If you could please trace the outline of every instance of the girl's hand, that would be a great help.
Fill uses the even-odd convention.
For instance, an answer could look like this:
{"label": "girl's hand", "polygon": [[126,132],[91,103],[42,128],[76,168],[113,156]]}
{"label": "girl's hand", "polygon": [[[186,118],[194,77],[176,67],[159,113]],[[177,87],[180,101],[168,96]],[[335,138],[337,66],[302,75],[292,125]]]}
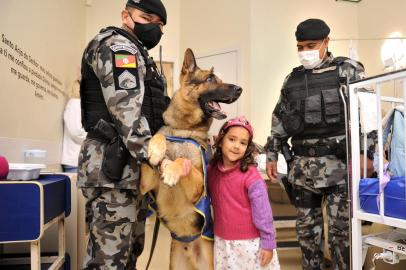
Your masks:
{"label": "girl's hand", "polygon": [[261,249],[260,252],[260,265],[263,267],[269,264],[271,261],[273,257],[273,250],[269,250]]}

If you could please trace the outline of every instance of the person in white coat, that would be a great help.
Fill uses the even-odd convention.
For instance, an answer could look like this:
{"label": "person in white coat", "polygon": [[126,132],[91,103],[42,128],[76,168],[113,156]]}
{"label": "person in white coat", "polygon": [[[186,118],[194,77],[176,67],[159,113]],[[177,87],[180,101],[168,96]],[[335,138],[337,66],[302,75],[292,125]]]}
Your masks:
{"label": "person in white coat", "polygon": [[64,114],[64,134],[63,139],[62,164],[62,168],[64,172],[69,172],[73,173],[77,172],[78,168],[78,158],[82,142],[83,142],[87,134],[85,130],[83,129],[81,121],[81,114],[80,95],[79,91],[80,87],[80,83],[77,79],[73,84],[71,94],[69,99],[65,107]]}

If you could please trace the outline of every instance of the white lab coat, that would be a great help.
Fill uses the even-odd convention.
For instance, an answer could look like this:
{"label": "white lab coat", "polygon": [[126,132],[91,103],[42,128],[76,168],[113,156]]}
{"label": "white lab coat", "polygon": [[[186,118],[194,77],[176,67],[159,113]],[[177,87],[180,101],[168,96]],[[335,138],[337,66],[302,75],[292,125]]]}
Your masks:
{"label": "white lab coat", "polygon": [[76,98],[72,98],[67,101],[64,113],[64,127],[63,146],[62,159],[61,163],[64,165],[74,166],[78,166],[78,158],[82,142],[83,142],[86,137],[87,133],[82,127],[81,120],[81,116],[80,99]]}

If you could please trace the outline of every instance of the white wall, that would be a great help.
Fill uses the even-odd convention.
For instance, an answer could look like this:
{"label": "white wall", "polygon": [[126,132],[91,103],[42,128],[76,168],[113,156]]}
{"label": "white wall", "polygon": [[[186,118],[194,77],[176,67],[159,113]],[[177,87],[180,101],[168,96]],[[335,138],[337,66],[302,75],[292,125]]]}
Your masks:
{"label": "white wall", "polygon": [[250,115],[249,101],[252,94],[250,87],[250,44],[249,39],[250,23],[250,4],[254,1],[244,0],[224,0],[220,1],[216,0],[208,0],[204,1],[198,0],[182,0],[181,4],[180,41],[181,61],[183,61],[183,54],[186,48],[191,48],[194,52],[196,56],[208,55],[217,52],[222,52],[236,49],[238,52],[238,63],[240,72],[238,75],[238,84],[243,87],[243,92],[240,98],[241,111],[249,117]]}
{"label": "white wall", "polygon": [[377,40],[367,40],[359,42],[360,51],[360,55],[366,67],[368,75],[375,75],[384,72],[382,62],[380,56],[380,51],[384,41],[380,38],[387,38],[392,32],[401,32],[405,38],[406,34],[406,18],[405,14],[406,8],[406,1],[402,0],[388,0],[384,1],[378,0],[369,0],[367,1],[362,1],[359,6],[359,37],[365,39],[379,39]]}
{"label": "white wall", "polygon": [[[70,88],[71,82],[77,77],[77,68],[80,64],[80,57],[84,42],[84,15],[83,0],[66,1],[62,0],[33,0],[29,1],[15,0],[1,0],[0,5],[0,49],[3,53],[0,58],[0,72],[1,76],[0,95],[0,145],[1,153],[9,158],[11,162],[21,162],[23,149],[37,146],[49,148],[50,156],[49,163],[59,163],[62,132],[62,114],[66,98],[66,93]],[[42,79],[38,78],[31,74],[31,70],[35,71],[48,81],[52,81],[49,76],[29,62],[29,56],[60,80],[61,85],[57,85],[62,92],[55,90]],[[46,88],[45,92],[21,79],[11,73],[12,68],[37,82]],[[14,48],[21,48],[26,57],[20,56]],[[14,57],[14,62],[4,55],[5,50]],[[17,64],[15,59],[24,62],[25,68]],[[6,44],[6,39],[14,44]]]}
{"label": "white wall", "polygon": [[86,23],[85,27],[86,31],[86,44],[103,28],[109,26],[121,26],[121,11],[125,6],[126,1],[97,0],[88,1],[85,8],[86,14]]}
{"label": "white wall", "polygon": [[[250,30],[251,50],[250,66],[251,70],[251,85],[252,93],[250,106],[251,110],[251,118],[256,134],[256,141],[261,144],[265,143],[271,127],[271,115],[277,101],[284,78],[291,72],[292,68],[300,65],[297,58],[295,33],[297,24],[308,18],[319,18],[325,20],[331,29],[330,38],[358,37],[358,20],[357,15],[358,5],[351,3],[321,0],[310,0],[306,1],[288,0],[280,1],[256,0],[251,2],[251,26]],[[346,44],[339,42],[331,42],[329,48],[335,56],[348,55]]]}

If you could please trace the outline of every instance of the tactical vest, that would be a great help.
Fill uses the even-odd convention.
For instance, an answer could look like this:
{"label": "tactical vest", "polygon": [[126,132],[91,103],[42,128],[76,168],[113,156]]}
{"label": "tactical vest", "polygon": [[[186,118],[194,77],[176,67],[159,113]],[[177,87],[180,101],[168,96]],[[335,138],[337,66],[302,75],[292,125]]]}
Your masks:
{"label": "tactical vest", "polygon": [[[164,124],[162,113],[166,110],[169,103],[169,98],[165,94],[166,84],[155,63],[138,40],[123,29],[115,27],[109,27],[99,32],[113,31],[124,36],[136,45],[139,51],[144,59],[146,68],[146,74],[144,78],[144,87],[145,89],[142,106],[141,113],[147,120],[151,134],[154,135]],[[82,124],[85,130],[90,132],[100,119],[113,123],[112,118],[108,110],[103,96],[100,82],[93,70],[86,62],[83,55],[82,62],[82,77],[80,90],[82,113]]]}
{"label": "tactical vest", "polygon": [[279,112],[282,119],[282,124],[286,132],[295,140],[308,139],[323,138],[341,135],[345,134],[345,124],[344,107],[339,90],[341,84],[346,82],[346,78],[340,77],[339,70],[339,65],[347,59],[341,57],[334,59],[331,65],[325,68],[308,70],[301,67],[294,69],[287,81],[282,91],[285,101],[284,108]]}

